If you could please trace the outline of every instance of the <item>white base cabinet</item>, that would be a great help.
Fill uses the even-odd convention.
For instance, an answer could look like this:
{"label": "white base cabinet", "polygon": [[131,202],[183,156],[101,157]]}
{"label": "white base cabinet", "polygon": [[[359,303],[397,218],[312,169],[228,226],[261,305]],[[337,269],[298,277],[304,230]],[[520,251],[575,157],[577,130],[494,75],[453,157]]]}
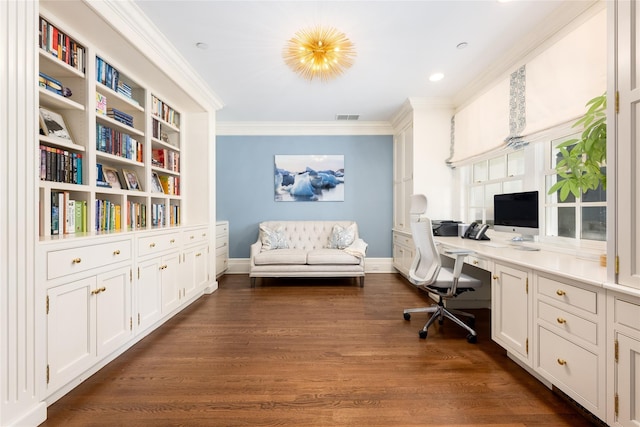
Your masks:
{"label": "white base cabinet", "polygon": [[609,424],[614,426],[631,427],[640,426],[640,298],[609,291],[607,308],[609,329],[608,352],[608,358],[614,362],[609,365],[608,394],[612,397],[614,403],[608,412]]}
{"label": "white base cabinet", "polygon": [[529,338],[531,335],[530,324],[532,299],[529,290],[529,285],[531,274],[530,270],[523,270],[495,262],[492,278],[492,339],[504,347],[509,352],[527,365],[531,367],[531,358]]}
{"label": "white base cabinet", "polygon": [[216,224],[216,277],[221,276],[228,268],[228,264],[229,254],[228,250],[229,242],[229,225],[228,221],[218,221]]}

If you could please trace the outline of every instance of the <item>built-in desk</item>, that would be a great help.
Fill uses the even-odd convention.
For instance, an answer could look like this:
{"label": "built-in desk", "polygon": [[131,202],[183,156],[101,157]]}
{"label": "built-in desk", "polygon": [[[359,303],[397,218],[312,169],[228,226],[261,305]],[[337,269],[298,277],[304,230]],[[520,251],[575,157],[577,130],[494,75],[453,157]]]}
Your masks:
{"label": "built-in desk", "polygon": [[[476,241],[454,237],[436,237],[441,253],[450,248],[474,250],[474,254],[464,259],[468,264],[489,272],[492,339],[506,349],[509,356],[548,386],[554,385],[602,420],[606,420],[606,290],[604,286],[606,279],[606,268],[600,266],[596,257],[588,259],[549,250],[529,251],[518,250],[506,240]],[[527,246],[536,243],[522,243]]]}

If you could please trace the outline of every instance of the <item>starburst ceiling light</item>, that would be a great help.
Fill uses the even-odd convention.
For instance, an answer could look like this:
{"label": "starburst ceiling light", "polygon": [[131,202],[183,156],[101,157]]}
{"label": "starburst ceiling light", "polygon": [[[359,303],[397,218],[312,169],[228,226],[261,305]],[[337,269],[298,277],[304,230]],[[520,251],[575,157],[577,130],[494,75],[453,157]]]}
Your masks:
{"label": "starburst ceiling light", "polygon": [[353,59],[356,55],[353,43],[347,38],[345,34],[332,27],[325,27],[318,26],[298,31],[286,44],[283,54],[284,59],[287,65],[304,78],[310,80],[317,78],[324,81],[337,77],[352,65]]}

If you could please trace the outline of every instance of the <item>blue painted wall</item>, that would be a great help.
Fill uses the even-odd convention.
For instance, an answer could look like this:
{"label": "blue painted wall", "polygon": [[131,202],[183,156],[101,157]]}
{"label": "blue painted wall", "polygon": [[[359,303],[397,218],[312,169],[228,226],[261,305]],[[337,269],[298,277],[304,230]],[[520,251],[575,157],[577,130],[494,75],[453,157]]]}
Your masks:
{"label": "blue painted wall", "polygon": [[[256,241],[258,236],[258,223],[265,220],[354,220],[358,223],[360,235],[368,244],[367,256],[387,258],[392,257],[393,193],[393,137],[389,136],[216,136],[216,190],[217,220],[229,220],[229,258],[249,258],[249,245]],[[344,155],[345,171],[345,193],[343,202],[275,202],[274,197],[274,156],[288,154],[323,154]]]}

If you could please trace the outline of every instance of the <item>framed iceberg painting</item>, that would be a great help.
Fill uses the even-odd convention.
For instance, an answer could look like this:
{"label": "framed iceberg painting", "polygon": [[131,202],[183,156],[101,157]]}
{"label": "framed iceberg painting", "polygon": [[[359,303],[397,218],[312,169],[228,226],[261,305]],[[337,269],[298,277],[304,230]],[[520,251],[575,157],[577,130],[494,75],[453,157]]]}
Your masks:
{"label": "framed iceberg painting", "polygon": [[275,201],[344,201],[344,155],[275,155],[274,181],[275,195]]}

